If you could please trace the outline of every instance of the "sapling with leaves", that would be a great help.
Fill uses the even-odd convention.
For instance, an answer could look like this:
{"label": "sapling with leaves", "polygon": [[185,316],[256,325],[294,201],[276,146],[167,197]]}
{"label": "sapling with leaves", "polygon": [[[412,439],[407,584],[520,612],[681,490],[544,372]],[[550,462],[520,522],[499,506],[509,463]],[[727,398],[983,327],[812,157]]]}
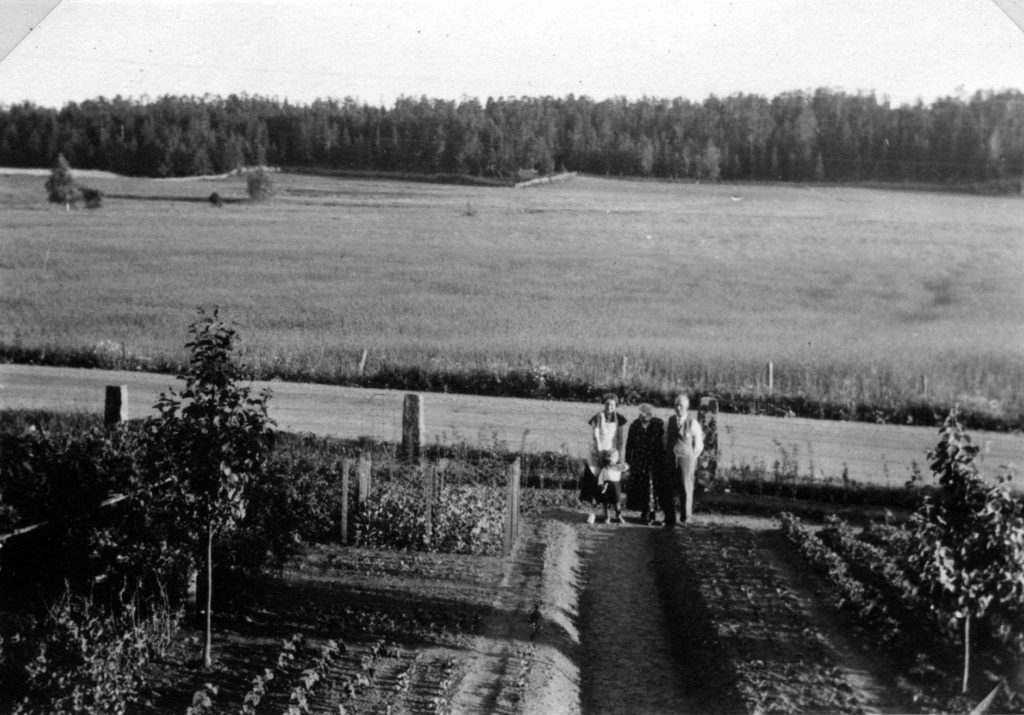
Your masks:
{"label": "sapling with leaves", "polygon": [[[932,599],[933,609],[952,615],[953,625],[961,629],[964,650],[962,692],[968,692],[971,649],[971,625],[984,618],[1012,623],[1024,615],[1024,514],[1024,504],[1010,492],[1007,476],[993,484],[984,482],[975,461],[980,449],[964,431],[958,410],[954,407],[941,429],[939,443],[929,454],[932,470],[942,488],[934,500],[928,500],[913,517],[912,526],[919,549],[909,558],[920,579],[921,587]],[[1006,632],[1005,639],[1020,658],[1024,644],[1019,625],[1016,632]]]}
{"label": "sapling with leaves", "polygon": [[45,185],[49,202],[63,204],[67,210],[76,203],[80,193],[75,184],[70,164],[63,154],[58,154]]}
{"label": "sapling with leaves", "polygon": [[239,363],[236,354],[237,333],[234,327],[222,321],[216,308],[209,314],[200,307],[198,319],[189,327],[189,365],[179,377],[186,384],[181,391],[162,393],[154,406],[159,414],[149,420],[148,429],[158,448],[158,466],[173,486],[178,513],[190,530],[198,552],[196,560],[204,565],[206,592],[203,661],[206,668],[211,665],[213,543],[217,536],[229,530],[244,517],[246,506],[246,487],[263,474],[273,443],[273,422],[268,415],[269,389],[253,396],[250,370]]}

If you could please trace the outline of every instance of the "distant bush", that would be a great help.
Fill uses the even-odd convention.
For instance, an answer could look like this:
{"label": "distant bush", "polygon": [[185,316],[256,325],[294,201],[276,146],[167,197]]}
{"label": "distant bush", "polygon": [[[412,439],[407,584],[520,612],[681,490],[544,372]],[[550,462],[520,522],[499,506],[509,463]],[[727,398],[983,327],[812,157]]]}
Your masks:
{"label": "distant bush", "polygon": [[248,173],[246,178],[248,195],[253,201],[265,201],[272,197],[274,188],[271,174],[261,168],[253,172]]}
{"label": "distant bush", "polygon": [[215,191],[211,193],[207,201],[212,205],[219,208],[223,206],[223,200],[219,193]]}
{"label": "distant bush", "polygon": [[85,187],[81,187],[81,196],[85,203],[86,208],[94,209],[101,207],[104,196],[103,192],[101,191]]}

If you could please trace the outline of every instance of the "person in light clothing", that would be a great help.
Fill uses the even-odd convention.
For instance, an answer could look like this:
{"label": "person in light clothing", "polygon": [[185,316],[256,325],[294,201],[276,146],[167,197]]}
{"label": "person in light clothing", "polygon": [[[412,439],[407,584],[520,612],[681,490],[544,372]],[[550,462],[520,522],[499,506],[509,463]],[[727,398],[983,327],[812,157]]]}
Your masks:
{"label": "person in light clothing", "polygon": [[697,460],[703,450],[704,435],[699,421],[689,414],[689,398],[684,394],[679,394],[675,400],[675,414],[670,417],[666,426],[664,448],[666,460],[666,478],[663,490],[662,507],[665,514],[665,528],[674,527],[677,521],[676,498],[679,498],[679,520],[684,523],[690,519],[692,515]]}
{"label": "person in light clothing", "polygon": [[588,517],[588,523],[594,523],[596,516],[594,508],[599,504],[604,508],[605,522],[609,520],[608,507],[613,506],[617,521],[621,521],[621,509],[619,502],[621,495],[620,480],[625,467],[619,462],[624,444],[624,426],[628,421],[617,412],[618,400],[616,395],[609,393],[603,397],[604,408],[587,422],[592,429],[592,437],[586,466],[581,482],[580,500],[591,505],[592,510]]}

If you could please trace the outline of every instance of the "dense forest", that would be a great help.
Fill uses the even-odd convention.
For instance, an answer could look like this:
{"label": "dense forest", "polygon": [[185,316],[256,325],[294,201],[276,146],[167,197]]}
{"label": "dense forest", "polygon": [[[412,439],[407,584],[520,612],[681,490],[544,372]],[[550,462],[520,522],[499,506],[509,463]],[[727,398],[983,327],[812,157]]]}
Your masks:
{"label": "dense forest", "polygon": [[947,98],[924,104],[894,106],[872,94],[853,94],[823,89],[812,92],[791,92],[769,99],[754,95],[712,96],[701,102],[673,99],[513,98],[455,101],[402,97],[387,109],[353,101],[319,100],[305,106],[263,97],[165,97],[154,100],[97,99],[53,109],[25,103],[0,107],[0,166],[47,167],[62,152],[74,167],[108,170],[124,174],[159,177],[222,173],[250,163],[328,169],[464,174],[507,179],[526,169],[546,173],[562,170],[611,175],[741,181],[886,181],[935,183],[1004,181],[1016,186],[1024,172],[1024,94],[1018,91],[978,93],[969,99]]}

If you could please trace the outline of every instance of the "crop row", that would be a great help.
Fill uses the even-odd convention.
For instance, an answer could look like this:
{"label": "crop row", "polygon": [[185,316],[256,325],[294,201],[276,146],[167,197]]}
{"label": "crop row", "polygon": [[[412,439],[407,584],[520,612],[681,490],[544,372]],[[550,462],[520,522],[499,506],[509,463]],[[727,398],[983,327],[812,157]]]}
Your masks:
{"label": "crop row", "polygon": [[[879,589],[879,578],[872,578],[867,583],[859,578],[851,564],[793,515],[786,513],[780,516],[784,534],[814,571],[826,578],[830,588],[831,599],[836,607],[854,612],[862,622],[870,625],[873,636],[882,645],[905,653],[917,652],[919,666],[924,670],[935,670],[934,665],[927,661],[927,655],[919,653],[917,638],[923,633],[922,624],[910,615],[914,612],[900,602],[894,594],[903,588],[903,576],[893,574],[896,582],[890,581]],[[876,564],[890,573],[893,569],[883,557]],[[862,555],[876,554],[875,550],[865,549]],[[866,573],[869,567],[856,569],[862,574]]]}
{"label": "crop row", "polygon": [[[892,525],[874,524],[860,534],[849,524],[833,516],[819,536],[822,546],[833,551],[841,560],[841,567],[826,572],[834,581],[842,572],[859,582],[868,596],[862,616],[866,616],[872,611],[884,611],[892,615],[898,626],[896,632],[882,632],[886,641],[901,642],[907,650],[919,650],[923,647],[935,652],[957,646],[959,634],[955,626],[960,616],[945,604],[929,597],[922,587],[919,577],[906,557],[916,550],[912,534],[906,529]],[[1021,640],[1021,624],[992,609],[978,623],[978,635],[994,643],[1010,644]],[[805,528],[795,526],[796,520],[790,515],[784,515],[783,521],[792,539],[802,540],[806,543],[816,538]],[[815,547],[799,547],[805,555]]]}
{"label": "crop row", "polygon": [[952,614],[945,614],[935,608],[935,604],[922,595],[919,581],[912,568],[895,548],[888,553],[878,546],[860,539],[851,525],[833,516],[828,522],[829,527],[820,533],[823,543],[841,556],[847,563],[851,574],[862,582],[883,601],[904,630],[916,640],[932,641],[936,647],[953,642],[957,635],[948,628]]}
{"label": "crop row", "polygon": [[204,683],[194,694],[185,715],[207,715],[215,711],[237,712],[241,715],[254,715],[258,712],[279,712],[283,715],[302,715],[316,711],[328,711],[344,715],[350,712],[378,711],[389,712],[396,710],[433,715],[448,712],[457,678],[457,661],[451,657],[427,659],[420,653],[411,654],[379,638],[369,643],[347,646],[339,641],[329,640],[316,649],[309,648],[303,636],[297,634],[283,642],[273,663],[252,678],[249,690],[242,696],[240,705],[217,700],[222,690],[214,683]]}
{"label": "crop row", "polygon": [[681,550],[689,567],[700,576],[693,580],[699,601],[703,603],[713,630],[711,637],[735,673],[735,689],[749,712],[860,712],[860,705],[827,645],[825,636],[806,614],[798,594],[784,573],[767,559],[750,533],[744,530],[712,528],[688,530],[679,537],[685,542]]}

